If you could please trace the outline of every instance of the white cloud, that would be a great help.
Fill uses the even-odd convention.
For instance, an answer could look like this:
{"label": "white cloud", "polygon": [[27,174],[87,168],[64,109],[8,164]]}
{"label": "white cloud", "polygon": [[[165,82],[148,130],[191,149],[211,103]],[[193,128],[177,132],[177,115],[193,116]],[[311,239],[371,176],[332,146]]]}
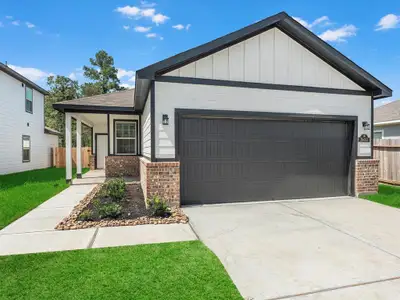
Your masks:
{"label": "white cloud", "polygon": [[187,32],[191,27],[192,25],[191,24],[187,24],[186,27]]}
{"label": "white cloud", "polygon": [[134,83],[136,79],[136,75],[135,74],[137,73],[134,72],[134,75],[127,81],[132,82]]}
{"label": "white cloud", "polygon": [[171,27],[175,28],[173,29],[181,30],[185,28],[185,26],[181,24],[178,24]]}
{"label": "white cloud", "polygon": [[123,28],[125,30],[129,30],[130,28],[130,26],[124,25]]}
{"label": "white cloud", "polygon": [[14,20],[11,24],[15,26],[19,26],[20,25],[20,21],[16,20],[15,22]]}
{"label": "white cloud", "polygon": [[72,80],[77,80],[77,77],[75,73],[73,72],[69,74],[68,78],[70,78]]}
{"label": "white cloud", "polygon": [[146,37],[149,38],[156,38],[157,36],[157,34],[155,33],[150,33],[146,34]]}
{"label": "white cloud", "polygon": [[130,6],[128,5],[124,7],[119,7],[115,10],[118,12],[126,16],[130,16],[130,17],[134,16],[138,16],[140,13],[141,9],[137,7],[133,6]]}
{"label": "white cloud", "polygon": [[328,30],[319,35],[320,38],[325,41],[338,42],[345,42],[347,37],[348,38],[354,36],[356,36],[356,33],[358,29],[353,25],[346,25],[334,30]]}
{"label": "white cloud", "polygon": [[376,26],[377,28],[374,30],[377,31],[391,29],[396,28],[399,26],[400,22],[400,14],[399,16],[392,14],[388,14],[380,19],[380,20]]}
{"label": "white cloud", "polygon": [[153,17],[155,13],[155,9],[151,8],[147,8],[149,9],[145,9],[141,10],[140,14],[144,17]]}
{"label": "white cloud", "polygon": [[170,19],[169,17],[159,13],[157,14],[152,17],[152,21],[157,25],[165,23],[168,19]]}
{"label": "white cloud", "polygon": [[127,89],[131,89],[135,87],[134,83],[133,85],[132,85],[128,83],[123,83],[119,85]]}
{"label": "white cloud", "polygon": [[35,68],[27,67],[22,67],[13,65],[9,65],[9,67],[17,72],[31,80],[36,82],[44,79],[55,74],[52,73],[48,73],[39,69]]}
{"label": "white cloud", "polygon": [[152,2],[144,1],[140,1],[141,5],[141,7],[155,7],[156,5],[156,3]]}
{"label": "white cloud", "polygon": [[117,76],[119,80],[120,79],[124,77],[132,77],[135,73],[135,71],[127,70],[120,68],[116,69],[118,70]]}
{"label": "white cloud", "polygon": [[159,38],[161,41],[164,40],[164,37],[160,36]]}
{"label": "white cloud", "polygon": [[311,30],[314,27],[318,25],[324,25],[322,26],[331,25],[330,20],[328,16],[323,16],[316,19],[312,22],[310,23],[303,19],[299,17],[293,17],[295,20],[305,27]]}
{"label": "white cloud", "polygon": [[134,29],[136,32],[140,32],[142,33],[147,32],[151,30],[151,27],[136,26]]}
{"label": "white cloud", "polygon": [[13,19],[13,16],[6,16],[5,18],[10,20]]}
{"label": "white cloud", "polygon": [[29,28],[34,28],[35,26],[35,25],[29,22],[25,22],[26,26]]}

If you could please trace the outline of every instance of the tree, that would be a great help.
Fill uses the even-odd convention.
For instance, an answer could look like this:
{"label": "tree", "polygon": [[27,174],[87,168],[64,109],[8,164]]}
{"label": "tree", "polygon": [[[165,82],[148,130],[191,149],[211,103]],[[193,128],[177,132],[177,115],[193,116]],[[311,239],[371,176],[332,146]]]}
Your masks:
{"label": "tree", "polygon": [[117,76],[118,70],[114,66],[114,61],[113,57],[109,55],[106,51],[100,50],[95,54],[95,58],[90,58],[91,67],[85,66],[83,68],[84,72],[84,76],[88,78],[94,82],[87,84],[82,85],[83,91],[84,96],[91,95],[103,94],[123,89],[120,85],[120,81]]}
{"label": "tree", "polygon": [[64,135],[65,121],[64,114],[54,109],[53,108],[53,104],[62,101],[70,100],[75,99],[79,97],[79,87],[78,82],[64,76],[57,76],[48,76],[47,82],[49,89],[49,94],[45,98],[45,124],[49,127],[58,131],[62,133],[62,136],[60,136],[59,142],[62,147],[65,143]]}
{"label": "tree", "polygon": [[81,90],[83,97],[88,97],[102,94],[102,89],[100,85],[96,83],[85,83],[81,85]]}

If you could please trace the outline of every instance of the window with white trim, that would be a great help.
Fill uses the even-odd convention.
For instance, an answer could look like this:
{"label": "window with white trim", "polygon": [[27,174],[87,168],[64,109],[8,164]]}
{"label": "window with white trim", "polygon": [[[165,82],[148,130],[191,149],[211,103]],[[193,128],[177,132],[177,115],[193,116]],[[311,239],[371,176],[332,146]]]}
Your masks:
{"label": "window with white trim", "polygon": [[33,113],[33,89],[26,86],[25,89],[25,108],[26,112]]}
{"label": "window with white trim", "polygon": [[115,140],[114,138],[115,145],[115,155],[125,155],[129,154],[132,155],[136,155],[137,143],[137,133],[136,122],[126,121],[115,121]]}
{"label": "window with white trim", "polygon": [[31,147],[30,136],[24,135],[22,137],[22,162],[30,162],[30,155]]}

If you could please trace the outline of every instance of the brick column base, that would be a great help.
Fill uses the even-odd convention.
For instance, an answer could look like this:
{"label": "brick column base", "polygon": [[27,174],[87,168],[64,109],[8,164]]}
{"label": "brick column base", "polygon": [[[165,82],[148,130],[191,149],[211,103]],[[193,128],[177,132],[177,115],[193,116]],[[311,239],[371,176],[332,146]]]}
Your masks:
{"label": "brick column base", "polygon": [[139,162],[139,156],[107,156],[105,159],[105,173],[106,177],[120,177],[125,176],[134,177],[138,177],[140,173]]}
{"label": "brick column base", "polygon": [[94,170],[96,169],[95,160],[95,155],[90,155],[89,158],[89,166],[90,170]]}
{"label": "brick column base", "polygon": [[168,202],[170,206],[180,206],[180,162],[151,162],[147,159],[141,156],[140,161],[140,179],[143,192],[146,200],[156,195],[160,196],[163,199]]}
{"label": "brick column base", "polygon": [[355,174],[355,179],[356,195],[367,194],[374,194],[378,192],[379,172],[379,160],[375,159],[356,159]]}

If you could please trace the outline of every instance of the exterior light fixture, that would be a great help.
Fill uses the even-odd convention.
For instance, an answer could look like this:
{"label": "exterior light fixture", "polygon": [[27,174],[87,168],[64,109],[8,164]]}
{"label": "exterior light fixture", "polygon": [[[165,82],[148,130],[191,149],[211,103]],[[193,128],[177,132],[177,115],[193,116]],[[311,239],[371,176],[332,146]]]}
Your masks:
{"label": "exterior light fixture", "polygon": [[365,131],[366,130],[370,130],[370,125],[367,121],[363,121],[362,124],[362,125]]}
{"label": "exterior light fixture", "polygon": [[165,125],[169,125],[169,118],[167,114],[163,114],[162,117],[162,124]]}

